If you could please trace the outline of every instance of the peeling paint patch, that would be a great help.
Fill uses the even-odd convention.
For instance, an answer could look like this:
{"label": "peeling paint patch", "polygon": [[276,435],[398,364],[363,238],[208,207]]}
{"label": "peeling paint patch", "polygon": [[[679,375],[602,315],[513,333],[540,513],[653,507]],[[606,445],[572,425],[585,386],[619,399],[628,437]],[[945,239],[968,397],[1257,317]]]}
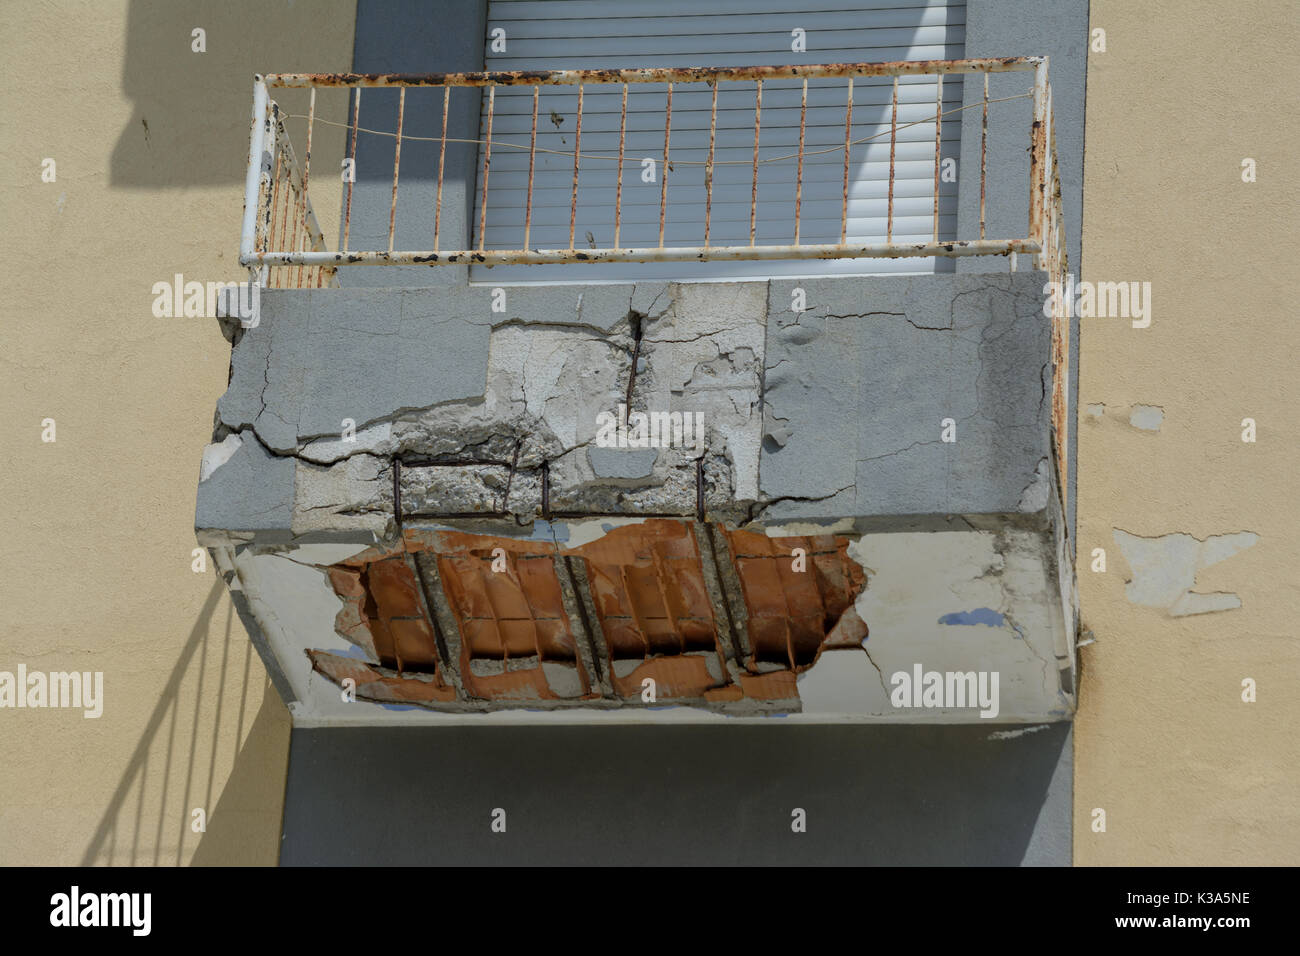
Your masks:
{"label": "peeling paint patch", "polygon": [[1134,405],[1131,409],[1129,422],[1132,426],[1141,430],[1152,431],[1159,431],[1162,425],[1164,413],[1162,407],[1147,405]]}
{"label": "peeling paint patch", "polygon": [[768,525],[756,530],[772,538],[794,537],[824,535],[849,534],[853,532],[854,520],[851,516],[830,522],[807,521]]}
{"label": "peeling paint patch", "polygon": [[1104,403],[1090,403],[1085,406],[1086,413],[1092,418],[1099,419],[1104,416],[1106,407]]}
{"label": "peeling paint patch", "polygon": [[1002,627],[1005,623],[1005,615],[989,608],[978,608],[968,612],[954,612],[946,614],[939,618],[939,623],[945,625],[968,626],[982,625],[992,627]]}
{"label": "peeling paint patch", "polygon": [[199,482],[206,481],[213,473],[230,459],[242,444],[242,440],[237,433],[230,433],[221,443],[212,443],[205,446],[202,457]]}
{"label": "peeling paint patch", "polygon": [[563,537],[557,537],[556,541],[564,541],[569,549],[577,549],[602,538],[616,528],[644,523],[647,519],[639,517],[620,517],[616,518],[591,519],[569,523]]}
{"label": "peeling paint patch", "polygon": [[1025,513],[1035,513],[1043,511],[1047,505],[1051,487],[1048,458],[1044,457],[1038,463],[1033,480],[1025,488],[1018,503],[1018,510]]}
{"label": "peeling paint patch", "polygon": [[1133,604],[1164,608],[1174,617],[1234,609],[1242,605],[1240,598],[1232,592],[1199,593],[1192,590],[1198,572],[1252,546],[1260,539],[1251,531],[1209,536],[1203,541],[1185,533],[1174,533],[1153,537],[1143,537],[1115,528],[1113,535],[1133,573],[1133,578],[1127,582],[1126,597]]}

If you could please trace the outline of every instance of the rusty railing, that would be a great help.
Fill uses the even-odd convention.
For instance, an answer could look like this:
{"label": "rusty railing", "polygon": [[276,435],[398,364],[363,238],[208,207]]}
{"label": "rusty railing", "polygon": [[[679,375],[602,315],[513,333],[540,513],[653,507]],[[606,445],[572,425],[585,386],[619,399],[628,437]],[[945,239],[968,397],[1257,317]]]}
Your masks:
{"label": "rusty railing", "polygon": [[334,263],[321,258],[311,262],[295,260],[296,268],[269,269],[277,261],[269,253],[273,246],[284,255],[328,256],[326,241],[311,203],[308,192],[316,91],[312,90],[304,162],[300,167],[278,106],[270,100],[261,78],[256,82],[252,120],[253,137],[246,183],[241,262],[253,272],[253,281],[265,287],[329,287],[337,285]]}
{"label": "rusty railing", "polygon": [[[548,72],[487,72],[425,75],[279,74],[256,79],[241,260],[248,267],[482,263],[488,265],[611,261],[630,262],[769,259],[912,258],[1023,254],[1042,256],[1048,243],[1050,166],[1040,123],[1051,118],[1046,57],[1016,57],[933,61],[692,69],[576,70]],[[1031,130],[1030,211],[1026,235],[992,239],[984,234],[985,170],[981,168],[981,212],[979,236],[947,238],[939,234],[939,192],[943,80],[950,75],[985,74],[982,154],[987,140],[988,73],[1034,72],[1035,127]],[[355,164],[358,130],[360,112],[363,89],[379,87],[399,90],[396,129],[382,134],[396,137],[387,248],[350,248],[353,182],[346,183],[340,250],[327,251],[308,200],[307,163],[299,170],[284,132],[283,116],[268,89],[309,89],[312,99],[307,121],[308,163],[317,89],[350,89],[349,156]],[[845,80],[843,157],[843,176],[838,243],[801,243],[799,225],[805,161],[805,116],[809,79]],[[576,86],[578,107],[573,132],[573,168],[567,247],[530,247],[538,121],[537,98],[542,86]],[[433,88],[444,91],[433,232],[425,249],[394,249],[406,89]],[[754,91],[754,145],[748,243],[723,245],[710,242],[719,85],[750,84]],[[759,149],[764,81],[803,81],[798,149],[778,159],[794,165],[794,243],[762,243],[754,235],[759,201]],[[712,91],[703,229],[697,245],[665,244],[665,222],[671,217],[668,183],[672,170],[672,101],[674,84],[707,84]],[[653,245],[621,246],[624,164],[639,162],[623,155],[628,131],[627,92],[629,84],[665,85],[658,241]],[[442,248],[443,182],[447,142],[446,117],[452,88],[485,88],[477,223],[470,223],[470,248]],[[934,224],[930,241],[901,243],[894,240],[895,148],[901,128],[935,123]],[[889,209],[884,242],[853,241],[848,234],[851,147],[887,136],[890,146],[888,191]],[[493,147],[529,150],[527,199],[517,211],[520,246],[514,249],[490,248],[486,243],[489,174]],[[574,229],[584,158],[618,162],[618,188],[610,215],[615,243],[603,248],[576,246]],[[581,152],[584,87],[621,85],[623,99],[618,156],[594,156]],[[889,127],[872,136],[853,139],[853,81],[862,77],[894,77]],[[497,88],[521,86],[534,89],[529,144],[492,139]],[[918,122],[899,124],[898,78],[929,76],[937,81],[936,113]],[[285,222],[304,238],[291,248],[283,240]],[[291,187],[286,189],[275,176],[280,165],[292,171]],[[277,206],[293,213],[276,220]]]}

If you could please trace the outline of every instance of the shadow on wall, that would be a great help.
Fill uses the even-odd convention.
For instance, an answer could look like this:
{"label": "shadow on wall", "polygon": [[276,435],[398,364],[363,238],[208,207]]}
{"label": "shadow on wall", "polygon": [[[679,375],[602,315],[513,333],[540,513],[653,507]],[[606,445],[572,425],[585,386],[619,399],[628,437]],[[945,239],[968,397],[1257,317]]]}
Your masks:
{"label": "shadow on wall", "polygon": [[[151,188],[240,183],[244,182],[254,73],[346,71],[350,68],[355,0],[292,4],[292,0],[245,0],[178,4],[167,0],[132,0],[128,12],[122,88],[133,104],[133,114],[114,148],[111,166],[112,186]],[[205,52],[194,52],[193,30],[203,29]]]}
{"label": "shadow on wall", "polygon": [[[287,712],[254,658],[255,652],[219,582],[215,582],[84,855],[80,865],[275,865],[278,855],[283,783],[290,729]],[[206,831],[193,830],[194,808],[204,809]]]}
{"label": "shadow on wall", "polygon": [[[756,725],[674,727],[376,728],[301,729],[294,731],[286,799],[282,865],[1070,865],[1070,724],[1060,723],[1033,728],[969,726],[777,726]],[[337,834],[355,831],[358,808],[376,806],[375,795],[382,792],[383,824],[356,840],[338,840]],[[506,811],[508,838],[491,830],[495,807]],[[792,832],[793,808],[806,810],[807,832]]]}

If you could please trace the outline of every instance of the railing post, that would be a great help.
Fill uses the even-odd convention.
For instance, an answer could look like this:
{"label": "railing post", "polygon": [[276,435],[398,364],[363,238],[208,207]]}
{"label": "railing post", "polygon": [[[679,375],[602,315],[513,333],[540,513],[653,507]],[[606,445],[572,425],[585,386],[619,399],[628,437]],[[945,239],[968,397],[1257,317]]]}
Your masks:
{"label": "railing post", "polygon": [[1044,56],[1038,60],[1034,75],[1033,102],[1033,120],[1031,130],[1030,180],[1028,238],[1039,243],[1039,251],[1035,253],[1032,261],[1034,270],[1044,269],[1046,246],[1046,218],[1047,184],[1045,154],[1047,130],[1047,105],[1048,57]]}
{"label": "railing post", "polygon": [[267,115],[268,94],[264,78],[259,73],[255,77],[253,107],[251,113],[249,159],[246,172],[245,195],[241,234],[240,259],[242,265],[254,267],[254,257],[258,247],[258,229],[265,176],[269,173],[263,160]]}

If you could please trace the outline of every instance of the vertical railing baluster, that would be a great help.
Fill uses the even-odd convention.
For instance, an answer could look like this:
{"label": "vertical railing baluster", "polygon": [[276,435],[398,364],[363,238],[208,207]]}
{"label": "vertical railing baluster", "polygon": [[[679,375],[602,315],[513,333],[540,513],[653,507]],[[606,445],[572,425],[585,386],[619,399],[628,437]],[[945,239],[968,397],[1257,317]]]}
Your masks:
{"label": "vertical railing baluster", "polygon": [[[309,104],[308,121],[302,179],[302,195],[305,203],[309,203],[308,189],[312,144],[316,95],[316,86],[311,86],[309,96]],[[300,265],[298,275],[299,286],[302,287],[304,271],[307,267]],[[314,248],[313,237],[305,236],[304,244],[310,243]]]}
{"label": "vertical railing baluster", "polygon": [[987,141],[989,94],[989,74],[987,70],[983,73],[983,108],[981,142],[980,199],[979,234],[981,240],[985,238],[985,219],[987,152]]}
{"label": "vertical railing baluster", "polygon": [[658,248],[664,248],[664,242],[666,211],[666,203],[669,169],[669,153],[673,85],[670,81],[667,85],[665,117],[665,131],[663,165],[661,171],[661,195],[659,223]]}
{"label": "vertical railing baluster", "polygon": [[[303,194],[299,190],[294,207],[294,222],[291,243],[291,251],[295,252],[299,251],[299,241],[300,227],[305,216],[305,206]],[[302,267],[299,263],[296,283],[300,288]],[[290,266],[285,271],[290,275],[286,277],[288,281],[293,281],[291,277],[294,268]]]}
{"label": "vertical railing baluster", "polygon": [[[288,222],[290,215],[290,203],[292,190],[291,165],[287,160],[280,165],[282,180],[280,186],[284,193],[284,202],[283,213],[281,217],[281,226],[280,241],[278,245],[278,251],[287,251]],[[277,269],[277,277],[280,284],[276,287],[285,288],[288,280],[288,268],[283,266]]]}
{"label": "vertical railing baluster", "polygon": [[943,98],[944,73],[936,74],[936,123],[935,146],[934,196],[933,211],[933,240],[936,244],[939,240],[939,210],[941,155],[942,96]]}
{"label": "vertical railing baluster", "polygon": [[888,189],[887,228],[887,243],[892,244],[892,231],[894,214],[895,159],[896,153],[898,100],[898,94],[899,78],[895,74],[893,81],[890,140],[890,151]]}
{"label": "vertical railing baluster", "polygon": [[580,81],[578,85],[577,115],[575,126],[574,164],[571,197],[571,211],[569,237],[569,246],[570,252],[575,248],[576,211],[577,193],[579,177],[581,130],[582,126],[584,86]]}
{"label": "vertical railing baluster", "polygon": [[798,246],[800,242],[801,198],[805,143],[806,117],[808,80],[804,77],[802,87],[800,124],[798,150],[796,187],[795,204],[794,245]]}
{"label": "vertical railing baluster", "polygon": [[845,244],[847,233],[847,209],[849,190],[849,177],[853,104],[853,91],[854,79],[851,75],[848,80],[845,132],[843,174],[843,187],[841,225],[840,244]]}
{"label": "vertical railing baluster", "polygon": [[760,77],[756,82],[755,128],[751,198],[750,223],[750,246],[754,247],[756,239],[756,212],[758,185],[757,181],[758,175],[759,143],[761,119],[762,80]]}
{"label": "vertical railing baluster", "polygon": [[397,120],[392,191],[390,205],[390,220],[388,234],[388,251],[391,256],[394,246],[396,204],[397,202],[401,150],[404,120],[404,106],[406,87],[402,86],[399,91],[399,114]]}
{"label": "vertical railing baluster", "polygon": [[275,152],[275,161],[268,194],[269,223],[265,237],[265,247],[263,251],[270,252],[274,243],[274,234],[278,218],[277,213],[278,191],[280,184],[280,175],[282,156],[277,142]]}
{"label": "vertical railing baluster", "polygon": [[627,105],[628,93],[628,84],[624,83],[622,87],[622,96],[616,194],[615,222],[613,248],[619,248],[621,229],[621,202],[623,179],[623,168],[625,152]]}
{"label": "vertical railing baluster", "polygon": [[706,211],[703,246],[707,249],[709,242],[711,223],[711,213],[716,131],[718,85],[716,77],[712,84],[712,95],[711,118],[709,137],[709,147],[705,173],[706,201]]}
{"label": "vertical railing baluster", "polygon": [[444,98],[442,110],[442,128],[435,202],[435,219],[433,243],[433,251],[437,252],[439,248],[440,234],[440,219],[444,177],[450,90],[451,86],[447,85],[444,88]]}
{"label": "vertical railing baluster", "polygon": [[356,153],[361,87],[354,87],[355,97],[354,102],[350,156],[351,160],[346,193],[344,230],[342,251],[347,252],[349,248],[350,222],[350,214],[352,202],[353,186],[356,176]]}
{"label": "vertical railing baluster", "polygon": [[533,95],[528,178],[525,217],[523,249],[529,249],[532,208],[538,115],[540,86],[535,85]]}
{"label": "vertical railing baluster", "polygon": [[478,247],[479,251],[483,250],[485,241],[486,219],[490,160],[494,114],[495,85],[489,85],[489,100],[487,114],[486,131],[482,177],[482,184],[480,208],[479,238]]}

